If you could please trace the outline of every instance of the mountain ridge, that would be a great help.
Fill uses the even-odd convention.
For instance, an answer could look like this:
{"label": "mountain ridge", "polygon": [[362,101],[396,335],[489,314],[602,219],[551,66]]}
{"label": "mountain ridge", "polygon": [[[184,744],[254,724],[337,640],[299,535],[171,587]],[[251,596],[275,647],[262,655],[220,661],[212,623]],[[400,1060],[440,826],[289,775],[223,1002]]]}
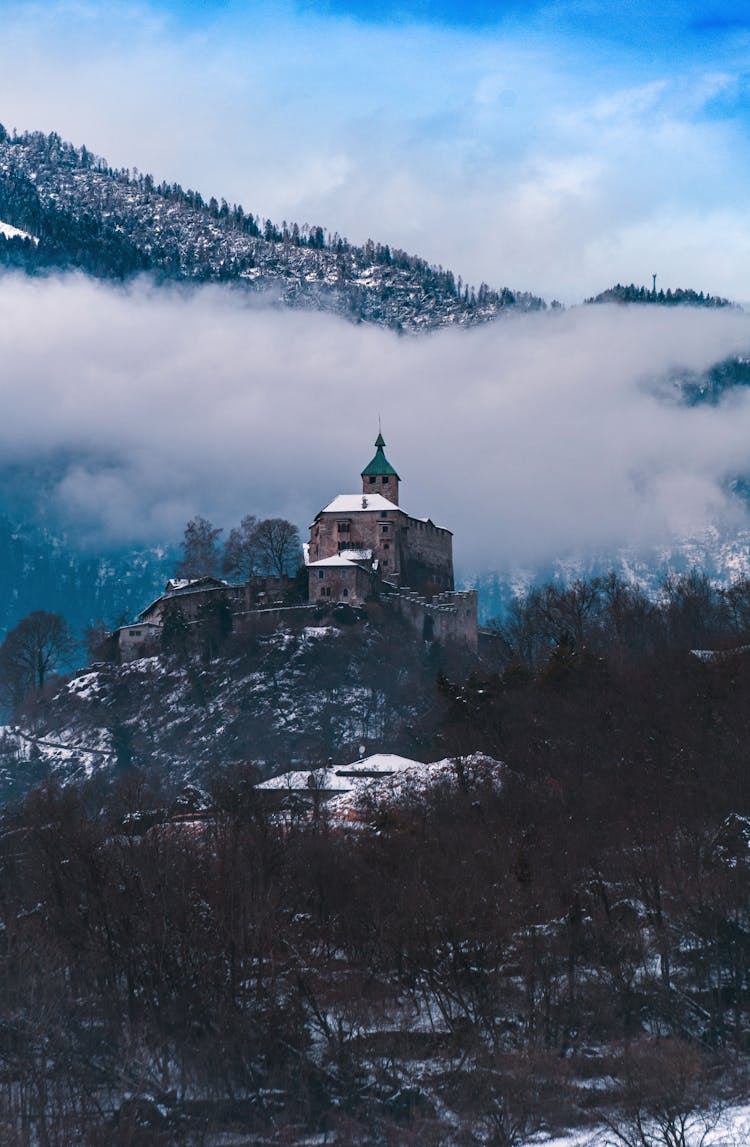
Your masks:
{"label": "mountain ridge", "polygon": [[507,310],[540,310],[547,306],[541,298],[504,287],[495,291],[483,283],[475,290],[451,272],[393,247],[369,240],[361,247],[319,226],[275,224],[213,197],[206,201],[201,194],[129,169],[114,169],[84,146],[78,149],[57,135],[35,132],[12,136],[0,124],[0,220],[30,237],[0,235],[0,263],[31,272],[75,268],[101,278],[123,279],[145,271],[167,281],[238,283],[254,291],[275,292],[283,304],[332,311],[345,317],[405,331],[429,330],[452,325],[471,326],[492,320]]}

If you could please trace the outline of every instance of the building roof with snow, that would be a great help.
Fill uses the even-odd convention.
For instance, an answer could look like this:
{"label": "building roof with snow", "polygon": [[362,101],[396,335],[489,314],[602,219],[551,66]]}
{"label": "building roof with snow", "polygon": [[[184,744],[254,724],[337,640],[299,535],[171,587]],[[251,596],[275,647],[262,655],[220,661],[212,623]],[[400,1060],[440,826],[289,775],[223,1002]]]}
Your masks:
{"label": "building roof with snow", "polygon": [[308,792],[348,792],[359,782],[363,780],[389,776],[411,769],[424,767],[419,762],[393,754],[374,754],[345,766],[323,768],[315,770],[293,770],[274,777],[258,785],[259,790],[303,793]]}
{"label": "building roof with snow", "polygon": [[380,494],[357,493],[359,494],[339,494],[319,513],[329,513],[346,514],[362,512],[394,512],[405,515],[405,511]]}

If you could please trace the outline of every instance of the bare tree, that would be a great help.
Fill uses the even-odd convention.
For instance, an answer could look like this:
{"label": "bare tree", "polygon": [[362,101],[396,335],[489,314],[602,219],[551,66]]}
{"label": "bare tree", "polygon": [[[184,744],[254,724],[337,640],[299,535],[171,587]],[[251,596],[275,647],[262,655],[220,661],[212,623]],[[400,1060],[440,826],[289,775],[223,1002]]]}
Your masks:
{"label": "bare tree", "polygon": [[21,620],[7,635],[0,648],[0,687],[14,707],[18,706],[26,694],[35,689],[41,691],[49,674],[72,652],[75,644],[65,620],[60,614],[37,610]]}
{"label": "bare tree", "polygon": [[258,519],[252,513],[243,517],[239,527],[233,528],[230,532],[226,542],[222,564],[222,573],[239,580],[245,581],[255,573],[258,562],[257,546],[255,537],[258,525]]}
{"label": "bare tree", "polygon": [[217,540],[222,531],[221,528],[215,528],[210,521],[200,515],[188,522],[185,529],[182,543],[183,557],[176,567],[178,576],[190,579],[207,576],[215,576],[219,573],[220,558]]}
{"label": "bare tree", "polygon": [[280,577],[293,573],[301,561],[301,548],[298,528],[287,520],[278,518],[268,518],[258,523],[254,533],[255,544],[259,565],[263,571]]}
{"label": "bare tree", "polygon": [[618,1078],[619,1090],[612,1113],[605,1116],[603,1121],[610,1134],[606,1142],[611,1147],[701,1147],[718,1122],[722,1108],[713,1091],[709,1065],[700,1050],[679,1039],[672,1038],[659,1041],[644,1041],[631,1047],[623,1058],[622,1070]]}

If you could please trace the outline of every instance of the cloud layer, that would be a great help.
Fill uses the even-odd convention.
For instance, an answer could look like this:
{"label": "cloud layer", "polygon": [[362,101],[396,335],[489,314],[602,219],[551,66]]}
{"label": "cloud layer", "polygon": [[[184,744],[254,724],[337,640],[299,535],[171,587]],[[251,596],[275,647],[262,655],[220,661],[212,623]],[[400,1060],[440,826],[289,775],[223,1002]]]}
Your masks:
{"label": "cloud layer", "polygon": [[163,290],[142,283],[122,291],[76,277],[36,281],[13,275],[0,278],[0,455],[7,469],[47,469],[49,509],[96,545],[173,540],[196,511],[229,528],[246,512],[287,515],[304,527],[333,495],[358,489],[360,471],[369,459],[380,413],[391,459],[403,478],[403,502],[408,511],[454,529],[456,555],[464,568],[542,561],[573,549],[649,543],[718,522],[741,524],[744,512],[726,492],[726,483],[750,461],[750,394],[738,394],[719,406],[688,408],[678,403],[665,379],[673,371],[698,370],[750,346],[750,319],[741,313],[601,307],[511,318],[483,328],[410,339],[323,315],[266,308],[229,289]]}
{"label": "cloud layer", "polygon": [[483,27],[450,26],[451,4],[442,6],[440,21],[429,20],[430,5],[418,4],[419,18],[375,24],[352,18],[345,3],[316,11],[315,3],[191,4],[192,20],[179,19],[180,3],[161,0],[142,5],[61,0],[43,6],[11,0],[3,6],[0,120],[10,127],[54,130],[107,156],[114,165],[135,167],[234,201],[263,216],[321,224],[360,242],[369,236],[451,267],[468,281],[507,285],[574,302],[619,281],[647,282],[656,270],[663,286],[690,286],[742,300],[749,298],[750,216],[746,27],[736,21],[702,21],[701,3],[665,5],[648,15],[641,5],[576,4],[510,5],[503,24],[488,22],[489,7],[477,4]]}

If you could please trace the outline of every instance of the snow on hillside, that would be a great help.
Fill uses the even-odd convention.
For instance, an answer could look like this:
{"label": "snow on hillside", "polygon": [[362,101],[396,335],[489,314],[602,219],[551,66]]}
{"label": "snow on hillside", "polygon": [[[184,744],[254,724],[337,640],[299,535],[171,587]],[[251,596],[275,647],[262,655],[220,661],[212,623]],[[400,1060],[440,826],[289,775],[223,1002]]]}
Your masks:
{"label": "snow on hillside", "polygon": [[98,663],[70,678],[34,712],[34,725],[6,731],[0,742],[0,792],[30,767],[32,780],[51,774],[61,781],[79,779],[99,770],[136,764],[152,767],[177,784],[202,783],[221,765],[256,762],[262,775],[305,766],[308,771],[332,757],[352,760],[360,743],[395,749],[404,730],[417,728],[424,691],[434,691],[434,669],[419,646],[405,650],[399,673],[380,671],[387,632],[368,623],[358,626],[306,625],[297,634],[285,628],[247,640],[238,638],[222,659],[150,657],[123,664]]}
{"label": "snow on hillside", "polygon": [[696,568],[718,586],[727,586],[736,581],[750,578],[750,530],[744,528],[727,533],[712,525],[694,536],[673,539],[669,542],[640,552],[627,548],[592,554],[567,555],[542,566],[504,568],[491,572],[460,572],[456,582],[460,587],[478,590],[480,623],[503,616],[514,598],[523,597],[534,587],[547,583],[568,584],[577,579],[589,579],[615,571],[627,584],[639,586],[652,601],[660,598],[664,581],[671,576],[684,575]]}
{"label": "snow on hillside", "polygon": [[[688,1119],[689,1127],[684,1138],[684,1147],[746,1147],[750,1142],[750,1105],[728,1107],[724,1110],[718,1110],[714,1116],[709,1113],[706,1121],[699,1116]],[[542,1135],[532,1137],[524,1147],[604,1147],[617,1142],[611,1132],[599,1127],[594,1130],[580,1131],[553,1138]],[[655,1147],[674,1140],[665,1138],[645,1123],[643,1129],[643,1138],[622,1139],[622,1143],[640,1143],[651,1144]]]}
{"label": "snow on hillside", "polygon": [[167,184],[155,185],[152,177],[109,169],[105,161],[63,142],[56,134],[30,133],[11,139],[0,125],[0,211],[22,224],[30,218],[39,219],[40,255],[46,253],[46,240],[51,238],[56,266],[77,266],[108,278],[153,270],[175,279],[238,281],[286,305],[320,309],[398,329],[427,330],[455,324],[470,325],[494,319],[507,309],[536,310],[545,307],[542,299],[506,288],[492,290],[484,283],[476,291],[462,286],[452,273],[407,253],[369,241],[361,248],[320,227],[296,226],[279,228],[221,200],[204,201],[198,193]]}
{"label": "snow on hillside", "polygon": [[503,764],[478,752],[467,757],[446,758],[430,763],[422,763],[401,758],[388,758],[393,764],[390,771],[384,767],[382,777],[355,776],[354,767],[350,773],[349,789],[334,797],[326,806],[331,819],[341,821],[355,821],[366,819],[368,813],[422,797],[434,786],[442,783],[454,786],[470,778],[473,784],[483,779],[499,787],[502,780]]}
{"label": "snow on hillside", "polygon": [[6,223],[0,221],[0,234],[8,239],[19,238],[32,240],[36,245],[39,241],[37,238],[27,232]]}

